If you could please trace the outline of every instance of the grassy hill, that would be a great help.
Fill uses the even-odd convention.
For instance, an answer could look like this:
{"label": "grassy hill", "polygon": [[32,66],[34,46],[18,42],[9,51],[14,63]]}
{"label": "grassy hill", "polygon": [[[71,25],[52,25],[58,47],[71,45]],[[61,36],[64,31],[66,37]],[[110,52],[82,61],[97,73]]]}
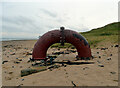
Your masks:
{"label": "grassy hill", "polygon": [[[92,47],[96,47],[98,44],[103,42],[104,44],[104,42],[117,43],[118,41],[118,30],[120,30],[120,22],[116,22],[106,25],[103,27],[98,28],[90,30],[90,31],[79,33],[84,36],[90,45]],[[65,46],[60,46],[60,43],[55,43],[57,44],[54,44],[50,47],[58,47],[62,48],[71,47],[75,47],[70,44],[66,43],[65,42]]]}

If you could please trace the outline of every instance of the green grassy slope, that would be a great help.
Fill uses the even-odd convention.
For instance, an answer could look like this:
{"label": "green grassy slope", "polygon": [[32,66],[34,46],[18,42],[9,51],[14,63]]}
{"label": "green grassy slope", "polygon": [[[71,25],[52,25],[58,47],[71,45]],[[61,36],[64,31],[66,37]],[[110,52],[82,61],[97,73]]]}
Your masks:
{"label": "green grassy slope", "polygon": [[[85,32],[79,33],[84,36],[90,45],[92,47],[96,47],[98,43],[105,42],[117,43],[118,41],[118,30],[120,30],[120,28],[117,27],[120,25],[120,22],[116,22],[109,24],[104,26],[104,27],[97,28],[95,29],[90,30],[92,31]],[[74,47],[70,44],[66,43],[65,46],[60,46],[60,43],[55,43],[57,44],[54,44],[50,47],[57,47],[61,48]]]}
{"label": "green grassy slope", "polygon": [[88,41],[91,46],[97,46],[98,43],[102,42],[106,42],[117,43],[118,41],[118,30],[120,30],[118,27],[120,24],[120,22],[115,22],[110,24],[103,26],[105,27],[101,27],[99,28],[93,29],[90,31],[81,33]]}

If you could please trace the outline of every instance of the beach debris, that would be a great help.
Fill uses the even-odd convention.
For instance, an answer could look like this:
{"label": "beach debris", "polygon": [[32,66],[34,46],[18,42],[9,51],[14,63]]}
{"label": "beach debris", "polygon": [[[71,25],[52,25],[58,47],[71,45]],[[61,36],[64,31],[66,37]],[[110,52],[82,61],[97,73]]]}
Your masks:
{"label": "beach debris", "polygon": [[112,54],[109,55],[112,56]]}
{"label": "beach debris", "polygon": [[15,53],[10,54],[13,55],[15,55]]}
{"label": "beach debris", "polygon": [[75,53],[77,51],[75,50],[70,50],[70,52]]}
{"label": "beach debris", "polygon": [[104,65],[97,65],[100,67],[104,67]]}
{"label": "beach debris", "polygon": [[9,72],[9,74],[12,74],[14,72]]}
{"label": "beach debris", "polygon": [[47,70],[48,69],[44,66],[45,67],[37,68],[29,68],[21,70],[21,77],[29,75],[35,73]]}
{"label": "beach debris", "polygon": [[32,53],[28,52],[27,51],[26,55],[32,55]]}
{"label": "beach debris", "polygon": [[58,68],[61,66],[59,65],[53,65],[47,68],[49,69],[54,68],[52,69]]}
{"label": "beach debris", "polygon": [[11,67],[14,68],[14,66]]}
{"label": "beach debris", "polygon": [[83,70],[88,69],[90,69],[88,67],[84,67]]}
{"label": "beach debris", "polygon": [[109,48],[101,48],[101,50],[105,50]]}
{"label": "beach debris", "polygon": [[115,47],[119,47],[119,45],[115,45]]}
{"label": "beach debris", "polygon": [[3,47],[9,48],[14,46],[12,45],[6,45],[4,46]]}
{"label": "beach debris", "polygon": [[62,51],[60,52],[54,52],[51,54],[57,55],[64,54],[64,52]]}
{"label": "beach debris", "polygon": [[98,63],[102,63],[101,62],[97,60]]}
{"label": "beach debris", "polygon": [[19,64],[21,62],[17,61],[14,61],[14,63]]}
{"label": "beach debris", "polygon": [[109,60],[111,60],[111,58],[106,59]]}
{"label": "beach debris", "polygon": [[20,79],[23,81],[24,81],[24,79]]}
{"label": "beach debris", "polygon": [[9,61],[7,60],[6,60],[1,63],[3,64],[7,62]]}
{"label": "beach debris", "polygon": [[99,54],[99,52],[96,53]]}
{"label": "beach debris", "polygon": [[109,72],[112,74],[116,74],[116,72]]}
{"label": "beach debris", "polygon": [[76,85],[72,80],[71,83],[72,83],[75,88],[76,86]]}

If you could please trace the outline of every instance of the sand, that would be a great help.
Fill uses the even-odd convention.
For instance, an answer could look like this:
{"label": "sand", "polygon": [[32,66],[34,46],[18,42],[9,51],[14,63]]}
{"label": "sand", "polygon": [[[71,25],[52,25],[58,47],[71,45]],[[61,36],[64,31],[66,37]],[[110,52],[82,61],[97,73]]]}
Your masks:
{"label": "sand", "polygon": [[[51,72],[49,69],[45,71],[32,74],[27,76],[21,77],[20,74],[21,70],[24,69],[31,67],[31,64],[35,62],[29,63],[27,63],[30,57],[31,59],[32,55],[27,55],[28,53],[32,53],[32,52],[34,45],[37,42],[34,40],[22,40],[20,41],[4,41],[2,44],[2,61],[4,61],[4,64],[2,64],[2,85],[5,86],[118,86],[118,47],[115,47],[116,44],[107,43],[102,46],[99,46],[91,49],[92,51],[92,55],[95,57],[91,60],[89,61],[94,62],[94,64],[90,64],[70,65],[66,65],[66,67],[62,66],[56,69],[53,69]],[[62,55],[62,54],[57,57],[56,60],[68,60],[73,61],[77,58],[74,57],[77,55],[77,51],[76,53],[71,53]],[[52,54],[53,52],[62,51],[67,51],[66,49],[62,49],[58,50],[57,48],[49,48],[47,54]],[[79,60],[80,62],[85,61],[83,60]],[[106,49],[104,51],[104,48],[108,48]]]}

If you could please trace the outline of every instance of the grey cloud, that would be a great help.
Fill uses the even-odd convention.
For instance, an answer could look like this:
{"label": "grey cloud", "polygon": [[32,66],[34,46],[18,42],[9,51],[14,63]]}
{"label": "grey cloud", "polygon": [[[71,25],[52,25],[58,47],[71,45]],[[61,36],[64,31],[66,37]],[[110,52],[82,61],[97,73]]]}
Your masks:
{"label": "grey cloud", "polygon": [[41,11],[48,15],[52,17],[57,17],[57,14],[49,11],[45,9],[40,9],[40,11]]}

